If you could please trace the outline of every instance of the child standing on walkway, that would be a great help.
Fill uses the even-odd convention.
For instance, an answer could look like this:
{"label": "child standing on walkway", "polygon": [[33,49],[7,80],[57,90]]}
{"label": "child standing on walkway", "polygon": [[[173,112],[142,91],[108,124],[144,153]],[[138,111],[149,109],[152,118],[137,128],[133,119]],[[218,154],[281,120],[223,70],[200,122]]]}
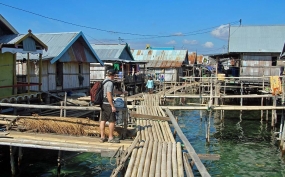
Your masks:
{"label": "child standing on walkway", "polygon": [[146,87],[148,88],[148,92],[149,94],[153,93],[154,83],[153,79],[151,78],[153,77],[149,77],[148,81],[147,82]]}

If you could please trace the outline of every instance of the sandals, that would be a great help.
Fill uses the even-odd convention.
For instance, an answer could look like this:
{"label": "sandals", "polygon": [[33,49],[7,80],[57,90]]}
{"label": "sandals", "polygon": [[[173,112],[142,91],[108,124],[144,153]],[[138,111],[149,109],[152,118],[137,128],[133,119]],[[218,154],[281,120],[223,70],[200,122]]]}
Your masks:
{"label": "sandals", "polygon": [[103,143],[108,141],[108,139],[106,138],[100,138],[100,143]]}
{"label": "sandals", "polygon": [[120,143],[120,140],[118,139],[114,139],[116,138],[110,139],[112,140],[105,138],[100,138],[100,143],[108,142],[109,143]]}
{"label": "sandals", "polygon": [[113,138],[113,139],[110,140],[109,138],[108,143],[120,143],[120,140],[118,139]]}

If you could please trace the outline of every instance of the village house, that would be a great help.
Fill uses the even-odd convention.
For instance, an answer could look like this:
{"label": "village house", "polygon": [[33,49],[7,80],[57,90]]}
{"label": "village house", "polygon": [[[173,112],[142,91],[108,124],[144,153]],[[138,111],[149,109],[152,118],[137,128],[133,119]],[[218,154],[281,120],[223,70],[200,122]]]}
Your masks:
{"label": "village house", "polygon": [[[64,95],[64,91],[69,95],[77,93],[82,93],[88,96],[90,89],[90,63],[98,63],[103,66],[103,62],[99,58],[87,40],[82,32],[69,32],[65,33],[52,33],[36,34],[35,36],[45,43],[49,48],[49,50],[43,52],[41,65],[42,71],[42,78],[39,80],[37,68],[39,64],[38,65],[37,55],[30,55],[28,60],[25,55],[19,54],[17,57],[17,73],[18,79],[27,80],[27,71],[29,66],[30,78],[31,82],[42,82],[41,90],[45,93],[44,95],[46,103],[50,103],[50,94],[59,95]],[[30,90],[37,90],[39,86],[32,86]],[[22,92],[25,92],[25,88],[23,88]]]}
{"label": "village house", "polygon": [[[40,64],[42,61],[42,56],[44,52],[47,52],[48,48],[46,44],[33,34],[29,29],[27,34],[19,34],[15,29],[4,17],[0,15],[0,71],[0,102],[16,103],[25,102],[29,102],[31,99],[40,97],[42,88],[41,83],[41,68],[38,68],[38,80],[36,81],[30,80],[30,73],[28,68],[26,73],[27,79],[23,82],[17,81],[16,72],[16,57],[17,53],[22,53],[20,54],[24,56],[28,56],[32,54],[36,56]],[[20,92],[19,89],[21,87],[25,87],[27,88],[25,92]],[[32,87],[35,87],[36,85],[37,89],[32,90]]]}
{"label": "village house", "polygon": [[[130,48],[128,44],[91,44],[92,48],[94,49],[96,53],[104,63],[104,66],[101,66],[96,63],[91,63],[90,76],[90,80],[93,84],[94,81],[99,81],[104,79],[106,75],[106,70],[111,68],[116,70],[117,74],[115,78],[115,86],[119,89],[121,89],[129,91],[130,95],[141,92],[142,88],[144,85],[144,72],[143,74],[144,68],[144,62],[135,61],[131,52]],[[139,64],[142,64],[142,68],[139,67]]]}
{"label": "village house", "polygon": [[185,76],[185,72],[183,75],[183,71],[184,71],[186,66],[189,65],[188,55],[188,51],[186,50],[167,50],[151,49],[147,49],[145,50],[132,50],[133,58],[134,56],[135,61],[142,62],[147,62],[145,72],[148,75],[152,76],[155,81],[157,81],[162,77],[163,77],[165,82],[178,82],[180,81],[179,77],[181,76]]}
{"label": "village house", "polygon": [[224,72],[227,76],[240,77],[239,81],[240,80],[244,82],[253,83],[263,82],[263,79],[245,78],[248,77],[253,77],[268,76],[264,78],[264,82],[269,82],[269,76],[279,76],[284,68],[284,63],[279,60],[278,59],[280,55],[280,49],[283,45],[285,40],[285,25],[275,25],[273,26],[230,26],[229,31],[228,48],[228,52],[226,53],[211,55],[211,57],[217,60],[218,66],[217,65],[218,71],[216,72]]}

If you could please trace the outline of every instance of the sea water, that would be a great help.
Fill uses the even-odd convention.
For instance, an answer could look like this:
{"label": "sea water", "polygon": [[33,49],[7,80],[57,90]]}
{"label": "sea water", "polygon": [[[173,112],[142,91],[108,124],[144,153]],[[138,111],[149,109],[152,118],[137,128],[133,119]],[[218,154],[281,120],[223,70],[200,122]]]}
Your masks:
{"label": "sea water", "polygon": [[[201,115],[199,110],[181,110],[179,111],[173,111],[174,116],[178,118],[178,122],[184,134],[187,138],[198,154],[216,154],[220,155],[220,160],[202,160],[209,173],[213,176],[237,177],[241,176],[264,177],[280,177],[285,176],[285,167],[284,158],[281,157],[279,147],[276,138],[271,129],[270,122],[260,121],[260,111],[243,111],[241,115],[239,111],[225,111],[225,117],[221,118],[219,112],[214,112],[202,111]],[[115,159],[104,158],[97,154],[92,153],[66,152],[62,152],[62,156],[63,160],[61,166],[60,176],[80,177],[99,176],[110,176],[115,163]],[[58,151],[37,149],[23,148],[23,160],[20,168],[18,169],[19,175],[24,177],[29,176],[47,177],[56,176],[57,172],[57,161]],[[11,177],[9,158],[9,146],[1,146],[0,151],[0,166],[1,170],[0,177]],[[206,141],[206,133],[209,124],[210,138],[209,142]],[[200,176],[199,172],[195,166],[193,169],[195,176]],[[181,141],[177,135],[176,140]]]}

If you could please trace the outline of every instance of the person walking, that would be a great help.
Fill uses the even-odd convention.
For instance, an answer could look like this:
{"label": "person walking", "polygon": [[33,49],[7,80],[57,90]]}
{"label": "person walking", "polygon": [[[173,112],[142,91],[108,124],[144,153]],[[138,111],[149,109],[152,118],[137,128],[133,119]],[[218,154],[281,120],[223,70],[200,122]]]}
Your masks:
{"label": "person walking", "polygon": [[[110,143],[120,143],[120,140],[114,138],[113,134],[115,127],[116,117],[115,112],[116,114],[116,109],[114,105],[113,94],[116,92],[115,94],[120,94],[125,93],[127,92],[124,92],[114,91],[114,85],[112,81],[114,80],[115,72],[116,74],[115,70],[111,69],[107,71],[107,76],[105,80],[102,82],[106,82],[103,87],[103,103],[101,107],[102,113],[100,124],[100,129],[101,137],[100,142],[106,142],[108,141]],[[109,135],[108,140],[105,136],[105,125],[108,120],[109,124]],[[106,81],[109,80],[111,81]]]}
{"label": "person walking", "polygon": [[154,83],[153,79],[151,78],[153,77],[149,77],[148,81],[147,82],[146,86],[148,90],[148,93],[151,94],[153,93]]}

